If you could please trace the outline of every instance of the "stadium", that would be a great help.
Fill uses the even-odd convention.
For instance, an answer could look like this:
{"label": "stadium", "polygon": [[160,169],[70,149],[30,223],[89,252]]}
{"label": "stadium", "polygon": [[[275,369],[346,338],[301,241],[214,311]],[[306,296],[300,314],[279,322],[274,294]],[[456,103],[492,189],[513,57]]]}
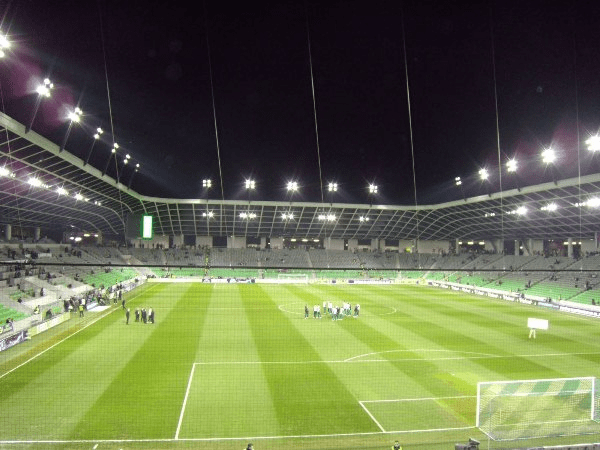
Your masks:
{"label": "stadium", "polygon": [[[32,65],[18,61],[25,48],[2,27],[0,37],[2,103],[0,114],[0,378],[1,406],[0,449],[324,449],[390,449],[396,441],[405,449],[600,449],[600,326],[600,176],[593,157],[600,148],[597,135],[575,128],[574,146],[546,147],[528,161],[529,169],[538,162],[544,174],[523,173],[500,149],[500,129],[491,136],[498,141],[496,165],[431,186],[436,195],[428,200],[420,190],[413,154],[408,201],[386,196],[385,185],[369,179],[358,195],[343,195],[344,186],[323,176],[319,132],[315,128],[318,168],[311,184],[292,178],[283,185],[284,194],[272,200],[256,191],[259,181],[247,176],[236,188],[220,170],[222,164],[214,90],[209,132],[216,132],[218,175],[200,176],[196,198],[170,196],[134,144],[118,145],[114,130],[82,113],[85,101],[71,103],[65,120],[52,119],[49,104],[61,80],[32,76],[32,93],[17,99],[10,76]],[[318,30],[317,4],[297,8],[301,19]],[[313,83],[314,124],[317,128],[317,91]],[[559,168],[560,150],[571,167]],[[313,71],[309,33],[308,60]],[[317,194],[302,194],[303,186]]]}

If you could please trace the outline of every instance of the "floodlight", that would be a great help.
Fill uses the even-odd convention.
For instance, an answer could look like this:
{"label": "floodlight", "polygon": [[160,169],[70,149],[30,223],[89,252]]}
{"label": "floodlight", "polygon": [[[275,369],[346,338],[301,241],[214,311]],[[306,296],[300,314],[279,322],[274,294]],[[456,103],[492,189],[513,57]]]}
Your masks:
{"label": "floodlight", "polygon": [[214,215],[215,214],[211,211],[206,212],[202,213],[202,216],[205,217],[212,218]]}
{"label": "floodlight", "polygon": [[458,186],[462,185],[462,182],[461,177],[455,177],[455,185]]}
{"label": "floodlight", "polygon": [[549,148],[542,151],[542,160],[545,164],[549,164],[553,163],[556,159],[556,155],[554,150],[551,148]]}
{"label": "floodlight", "polygon": [[82,194],[78,193],[75,194],[75,199],[78,200],[83,200],[84,198]]}
{"label": "floodlight", "polygon": [[292,220],[294,218],[294,214],[291,212],[287,213],[282,213],[282,220]]}
{"label": "floodlight", "polygon": [[27,183],[34,187],[38,187],[42,186],[42,183],[40,179],[35,177],[29,177]]}
{"label": "floodlight", "polygon": [[294,181],[289,181],[287,184],[287,190],[293,192],[298,190],[298,183]]}
{"label": "floodlight", "polygon": [[324,220],[326,219],[326,215],[322,214],[321,214],[319,215],[318,216],[318,220]]}
{"label": "floodlight", "polygon": [[203,179],[202,184],[203,187],[206,188],[210,188],[212,187],[212,183],[211,179]]}
{"label": "floodlight", "polygon": [[549,203],[541,208],[541,210],[548,211],[555,211],[558,209],[558,205],[555,203]]}
{"label": "floodlight", "polygon": [[10,48],[11,45],[6,36],[2,35],[0,35],[0,49],[5,49]]}
{"label": "floodlight", "polygon": [[588,207],[593,207],[595,208],[600,207],[600,198],[596,197],[592,197],[586,202]]}
{"label": "floodlight", "polygon": [[129,160],[126,158],[124,158],[123,163],[124,164],[126,165],[126,163],[127,165]]}
{"label": "floodlight", "polygon": [[600,151],[600,136],[598,135],[594,135],[587,139],[585,143],[587,144],[588,148],[588,150],[593,152]]}
{"label": "floodlight", "polygon": [[6,177],[10,176],[11,173],[9,169],[8,170],[5,166],[1,166],[3,167],[0,167],[0,176],[4,176]]}
{"label": "floodlight", "polygon": [[481,180],[487,180],[489,176],[489,173],[487,169],[483,168],[478,171]]}
{"label": "floodlight", "polygon": [[368,189],[370,194],[377,194],[378,192],[378,186],[374,184],[369,184]]}
{"label": "floodlight", "polygon": [[254,190],[255,188],[255,181],[251,179],[247,179],[246,181],[245,179],[245,188],[249,190]]}
{"label": "floodlight", "polygon": [[40,96],[41,97],[50,97],[50,93],[54,86],[52,82],[47,78],[43,80],[43,84],[41,84],[37,87],[36,91]]}
{"label": "floodlight", "polygon": [[510,159],[506,164],[507,172],[512,173],[516,172],[517,170],[518,164],[516,159]]}
{"label": "floodlight", "polygon": [[82,113],[82,111],[80,108],[76,107],[73,111],[69,112],[68,117],[68,119],[72,122],[76,122],[76,123],[80,122]]}
{"label": "floodlight", "polygon": [[370,219],[368,217],[364,216],[360,216],[359,219],[360,222],[368,222]]}
{"label": "floodlight", "polygon": [[138,169],[140,168],[140,164],[138,163],[136,163],[136,167],[135,165],[136,169]]}
{"label": "floodlight", "polygon": [[524,206],[519,206],[515,211],[516,214],[519,215],[525,215],[527,212],[527,208]]}
{"label": "floodlight", "polygon": [[56,190],[57,194],[62,195],[67,195],[69,194],[67,190],[63,187],[58,187]]}
{"label": "floodlight", "polygon": [[327,216],[327,220],[330,221],[334,221],[336,220],[336,216],[334,214],[330,214]]}
{"label": "floodlight", "polygon": [[333,182],[330,182],[328,185],[328,191],[331,192],[337,192],[338,188],[338,184]]}

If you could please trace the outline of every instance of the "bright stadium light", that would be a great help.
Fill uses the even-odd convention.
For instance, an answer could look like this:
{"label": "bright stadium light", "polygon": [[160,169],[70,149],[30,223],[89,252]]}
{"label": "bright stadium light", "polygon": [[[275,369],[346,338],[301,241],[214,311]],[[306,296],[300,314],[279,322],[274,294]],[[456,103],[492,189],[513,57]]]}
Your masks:
{"label": "bright stadium light", "polygon": [[513,158],[507,161],[506,166],[507,172],[511,173],[515,173],[517,171],[518,165],[517,160]]}
{"label": "bright stadium light", "polygon": [[558,205],[556,203],[552,202],[553,203],[550,203],[541,207],[541,210],[545,211],[549,211],[552,212],[557,210],[558,209]]}
{"label": "bright stadium light", "polygon": [[215,214],[211,211],[207,211],[209,212],[204,212],[203,211],[202,216],[208,218],[212,218],[214,215]]}
{"label": "bright stadium light", "polygon": [[600,207],[600,198],[596,197],[591,197],[593,198],[588,199],[586,203],[588,207],[591,207],[596,208]]}
{"label": "bright stadium light", "polygon": [[294,215],[293,212],[288,212],[290,213],[282,213],[281,217],[283,221],[284,220],[292,220],[294,219]]}
{"label": "bright stadium light", "polygon": [[6,54],[5,50],[7,50],[11,45],[5,35],[0,35],[0,58],[2,58],[6,56]]}
{"label": "bright stadium light", "polygon": [[49,98],[51,95],[51,91],[54,87],[53,83],[47,78],[45,78],[42,84],[38,85],[37,89],[36,87],[36,92],[38,93],[40,97],[45,97]]}
{"label": "bright stadium light", "polygon": [[40,83],[36,89],[37,94],[38,93],[32,115],[29,125],[24,129],[27,134],[32,128],[43,97],[49,98],[51,95],[51,91],[54,86],[52,82],[46,77],[41,84]]}
{"label": "bright stadium light", "polygon": [[481,169],[480,169],[478,173],[481,180],[487,180],[489,177],[489,173],[487,169],[483,168]]}
{"label": "bright stadium light", "polygon": [[104,132],[102,128],[98,127],[95,134],[93,135],[94,139],[98,140]]}
{"label": "bright stadium light", "polygon": [[250,179],[246,179],[248,180],[245,180],[245,188],[248,190],[254,190],[256,185],[256,184],[255,180]]}
{"label": "bright stadium light", "polygon": [[59,195],[63,195],[68,196],[69,192],[63,187],[58,187],[56,190],[57,194]]}
{"label": "bright stadium light", "polygon": [[211,188],[212,186],[212,180],[210,179],[204,179],[203,178],[202,183],[203,188]]}
{"label": "bright stadium light", "polygon": [[519,206],[515,211],[516,214],[519,215],[525,215],[527,212],[527,208],[524,206]]}
{"label": "bright stadium light", "polygon": [[556,159],[556,155],[555,151],[551,148],[550,148],[543,150],[541,154],[542,158],[542,162],[546,164],[552,164]]}
{"label": "bright stadium light", "polygon": [[338,184],[334,182],[330,182],[329,184],[328,182],[328,192],[337,192],[338,188]]}
{"label": "bright stadium light", "polygon": [[82,194],[80,193],[76,193],[74,196],[76,200],[84,200],[84,198]]}
{"label": "bright stadium light", "polygon": [[35,177],[31,176],[33,177],[29,177],[28,181],[26,182],[30,185],[34,187],[41,187],[43,184],[41,180],[39,178]]}
{"label": "bright stadium light", "polygon": [[588,150],[593,152],[600,151],[600,136],[598,135],[594,135],[587,139],[585,142],[588,148]]}
{"label": "bright stadium light", "polygon": [[299,187],[297,182],[293,181],[289,181],[287,184],[287,190],[291,192],[293,192],[297,191]]}
{"label": "bright stadium light", "polygon": [[11,174],[10,170],[4,166],[0,167],[0,176],[7,177],[9,177]]}
{"label": "bright stadium light", "polygon": [[377,194],[378,192],[378,186],[374,184],[369,184],[368,186],[369,194]]}
{"label": "bright stadium light", "polygon": [[82,114],[82,110],[78,107],[76,107],[73,111],[69,112],[68,117],[68,119],[72,122],[74,122],[79,123],[81,119]]}
{"label": "bright stadium light", "polygon": [[455,185],[457,186],[461,186],[462,184],[462,182],[461,177],[457,176],[459,177],[455,177]]}
{"label": "bright stadium light", "polygon": [[365,216],[361,216],[360,215],[359,220],[361,223],[364,222],[368,222],[369,220],[369,218]]}

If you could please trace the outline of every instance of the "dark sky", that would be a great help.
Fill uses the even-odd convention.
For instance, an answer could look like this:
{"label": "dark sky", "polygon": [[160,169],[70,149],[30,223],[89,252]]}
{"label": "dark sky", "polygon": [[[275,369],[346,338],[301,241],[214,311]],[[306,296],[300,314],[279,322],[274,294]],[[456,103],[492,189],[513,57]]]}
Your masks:
{"label": "dark sky", "polygon": [[[552,145],[559,157],[554,176],[575,177],[579,160],[583,174],[597,172],[600,167],[582,143],[600,127],[600,7],[591,2],[555,1],[352,1],[292,0],[241,2],[227,0],[198,2],[196,7],[182,6],[182,2],[147,1],[47,2],[23,0],[0,3],[3,20],[1,28],[15,42],[9,57],[1,63],[2,110],[26,125],[31,119],[36,94],[31,94],[35,77],[49,76],[56,85],[52,98],[42,103],[32,128],[60,145],[66,132],[65,107],[80,102],[85,124],[73,128],[66,146],[70,152],[84,159],[91,145],[90,131],[99,125],[105,129],[104,142],[94,147],[91,162],[102,171],[112,146],[111,127],[123,153],[128,152],[142,167],[131,186],[143,195],[203,199],[202,178],[213,179],[212,199],[221,195],[207,40],[210,45],[216,119],[225,199],[247,198],[242,182],[251,176],[258,183],[252,199],[286,200],[285,183],[294,178],[301,188],[293,200],[321,201],[319,165],[323,184],[336,181],[340,190],[331,199],[325,191],[325,201],[368,203],[367,182],[377,183],[380,192],[374,203],[415,203],[414,177],[419,204],[461,198],[463,193],[453,185],[456,175],[464,178],[464,195],[476,195],[499,189],[496,122],[498,118],[501,163],[516,155],[520,163],[519,180],[503,172],[503,189],[550,180],[553,174],[538,160],[541,149]],[[310,29],[319,147],[316,139],[306,23]],[[402,26],[404,22],[412,124],[409,120]],[[488,187],[478,180],[477,171],[485,166],[493,173]],[[122,181],[127,185],[132,169],[122,171]],[[116,177],[114,160],[107,172]],[[411,151],[411,128],[414,142],[414,160]],[[578,153],[577,118],[581,137]],[[499,105],[496,116],[495,88]]]}

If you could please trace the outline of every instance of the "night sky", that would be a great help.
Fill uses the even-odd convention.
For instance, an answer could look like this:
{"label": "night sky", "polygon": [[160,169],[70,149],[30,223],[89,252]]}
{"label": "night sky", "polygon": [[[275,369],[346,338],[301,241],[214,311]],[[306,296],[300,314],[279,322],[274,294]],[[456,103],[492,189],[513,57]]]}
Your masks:
{"label": "night sky", "polygon": [[[185,7],[179,2],[123,1],[73,2],[16,1],[0,3],[3,20],[1,29],[14,43],[9,56],[0,63],[2,111],[24,124],[30,123],[36,99],[34,80],[49,76],[56,86],[51,99],[42,102],[32,129],[60,145],[67,129],[65,110],[79,102],[84,112],[83,124],[73,127],[65,148],[84,160],[92,142],[91,132],[99,125],[106,131],[92,153],[91,163],[102,171],[110,152],[112,126],[116,142],[142,166],[131,187],[144,195],[161,197],[206,198],[201,179],[212,178],[211,198],[222,198],[210,76],[212,71],[215,110],[225,199],[246,199],[243,181],[251,177],[258,183],[253,200],[289,200],[285,182],[296,179],[301,187],[292,200],[321,201],[320,165],[325,201],[388,204],[415,202],[415,177],[418,203],[431,203],[499,190],[497,118],[502,163],[516,155],[520,165],[517,177],[502,172],[502,189],[563,178],[600,171],[597,157],[586,150],[584,141],[600,127],[600,8],[597,2],[549,1],[438,2],[434,1],[258,1],[241,3],[227,0],[198,2],[196,7]],[[559,158],[553,172],[540,163],[540,151],[552,145]],[[310,33],[318,131],[318,149],[315,128],[307,27]],[[412,127],[409,118],[403,42],[406,46]],[[476,172],[486,166],[492,174],[488,184],[481,184]],[[370,198],[365,187],[372,182],[380,187],[377,197]],[[325,186],[332,181],[339,183],[339,191],[330,197]],[[127,185],[132,168],[124,168],[121,180]],[[456,175],[464,179],[462,191],[453,184]],[[107,174],[116,177],[115,161],[111,162]],[[415,156],[411,153],[411,127]]]}

